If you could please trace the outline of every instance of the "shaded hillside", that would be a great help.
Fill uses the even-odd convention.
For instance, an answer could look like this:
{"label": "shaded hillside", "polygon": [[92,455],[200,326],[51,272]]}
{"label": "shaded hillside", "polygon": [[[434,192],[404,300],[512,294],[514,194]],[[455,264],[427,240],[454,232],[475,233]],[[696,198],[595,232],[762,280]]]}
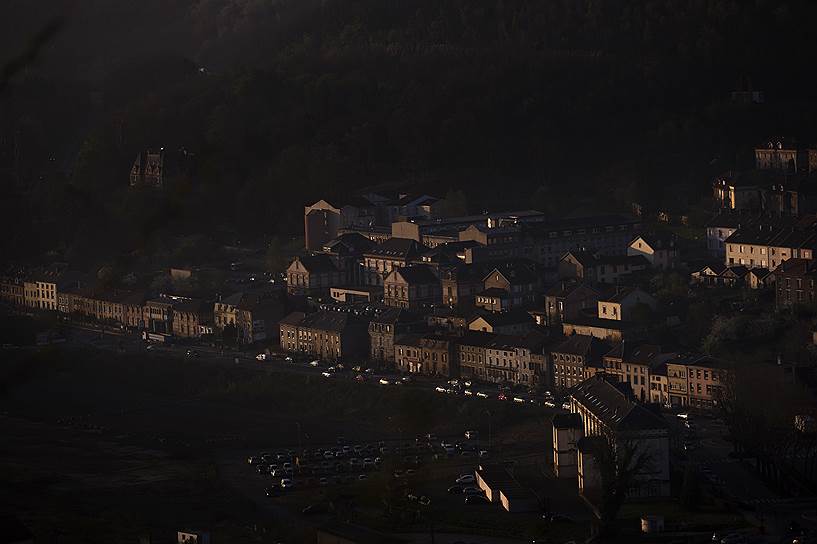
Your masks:
{"label": "shaded hillside", "polygon": [[[772,133],[812,139],[815,115],[805,61],[816,52],[808,30],[817,8],[806,1],[602,1],[328,0],[321,2],[279,0],[74,3],[64,30],[2,97],[0,144],[14,148],[14,167],[2,170],[5,182],[23,188],[7,205],[6,221],[34,225],[17,233],[15,248],[62,248],[75,255],[135,248],[151,249],[170,232],[229,228],[249,237],[299,230],[303,202],[383,183],[444,192],[464,188],[471,208],[527,205],[567,213],[600,207],[626,208],[633,199],[653,205],[683,206],[699,201],[713,172],[745,164],[747,147]],[[147,145],[188,152],[195,158],[162,196],[127,192],[126,174],[136,153]],[[15,1],[23,22],[3,38],[5,53],[50,14]],[[729,91],[750,86],[766,91],[767,104],[748,108],[730,103]]]}

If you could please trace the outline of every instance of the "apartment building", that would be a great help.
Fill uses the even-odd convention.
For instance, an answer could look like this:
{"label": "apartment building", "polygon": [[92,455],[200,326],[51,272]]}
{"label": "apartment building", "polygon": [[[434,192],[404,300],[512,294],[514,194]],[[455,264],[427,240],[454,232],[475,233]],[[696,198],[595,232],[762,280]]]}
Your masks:
{"label": "apartment building", "polygon": [[0,280],[0,300],[6,303],[17,307],[21,307],[25,306],[25,290],[24,281],[18,277],[8,276],[3,276]]}
{"label": "apartment building", "polygon": [[610,344],[593,336],[575,334],[570,336],[561,343],[551,349],[550,356],[552,369],[553,385],[558,388],[564,390],[574,387],[602,368],[602,358],[604,354],[610,351]]}
{"label": "apartment building", "polygon": [[800,304],[814,304],[816,292],[815,287],[815,280],[817,280],[817,265],[816,261],[797,258],[793,258],[782,263],[775,271],[775,284],[776,304],[777,308],[785,308]]}
{"label": "apartment building", "polygon": [[395,353],[394,345],[395,337],[418,330],[425,325],[418,317],[405,309],[395,308],[386,308],[371,318],[368,327],[369,343],[370,347],[369,356],[373,361],[391,363],[395,361],[394,357]]}
{"label": "apartment building", "polygon": [[594,252],[583,250],[572,250],[563,255],[559,261],[558,274],[560,279],[571,279],[581,281],[610,284],[618,283],[624,278],[632,274],[646,270],[651,266],[649,261],[643,254],[625,255],[604,255]]}
{"label": "apartment building", "polygon": [[636,476],[637,484],[634,489],[628,490],[628,499],[670,496],[669,443],[669,430],[666,421],[658,414],[636,403],[629,385],[603,373],[600,373],[582,382],[570,390],[570,412],[581,417],[583,437],[577,442],[579,487],[581,492],[588,495],[598,492],[599,468],[596,462],[599,447],[609,447],[600,440],[608,441],[612,447],[621,447],[625,444],[635,448],[636,454],[645,453],[649,460]]}
{"label": "apartment building", "polygon": [[346,312],[321,311],[308,315],[301,312],[293,312],[279,322],[280,345],[283,351],[307,354],[328,361],[357,361],[368,353],[368,343],[367,324],[356,316]]}
{"label": "apartment building", "polygon": [[366,251],[363,256],[363,262],[364,284],[369,285],[383,286],[385,278],[396,268],[406,266],[420,260],[422,255],[428,248],[413,240],[400,238],[391,238]]}
{"label": "apartment building", "polygon": [[214,329],[220,333],[228,326],[235,326],[238,344],[248,344],[267,339],[268,331],[273,334],[278,330],[273,325],[281,318],[282,306],[279,301],[265,293],[237,292],[229,296],[215,302],[213,312],[213,321]]}
{"label": "apartment building", "polygon": [[292,295],[321,296],[329,293],[330,288],[344,284],[344,276],[335,264],[330,256],[325,254],[314,254],[316,255],[297,256],[287,269],[287,292]]}
{"label": "apartment building", "polygon": [[214,305],[205,301],[196,299],[176,301],[172,307],[172,332],[174,336],[182,338],[200,338],[205,327],[212,324],[213,320],[213,311]]}
{"label": "apartment building", "polygon": [[628,383],[636,399],[642,402],[650,402],[650,376],[652,368],[656,365],[659,358],[662,354],[660,346],[649,344],[638,344],[624,341],[616,343],[610,351],[604,355],[602,359],[605,372],[622,382]]}
{"label": "apartment building", "polygon": [[440,281],[432,267],[420,264],[394,268],[386,276],[383,282],[384,296],[384,302],[386,306],[413,309],[427,308],[440,303],[441,296],[440,291]]}
{"label": "apartment building", "polygon": [[42,271],[37,272],[23,280],[24,306],[39,310],[58,311],[58,283],[60,279],[60,274],[55,271]]}
{"label": "apartment building", "polygon": [[724,394],[729,394],[724,388],[732,371],[730,366],[724,362],[707,356],[695,355],[680,355],[666,362],[668,387],[669,391],[669,405],[680,407],[691,407],[703,409],[710,409],[716,407]]}
{"label": "apartment building", "polygon": [[461,338],[457,347],[460,373],[463,378],[485,379],[487,372],[486,373],[487,350],[493,340],[493,334],[474,331],[466,331]]}
{"label": "apartment building", "polygon": [[397,338],[394,343],[394,357],[397,369],[403,372],[440,376],[450,378],[458,376],[457,353],[457,338],[427,334],[409,334]]}
{"label": "apartment building", "polygon": [[776,217],[762,217],[750,223],[743,225],[725,240],[725,262],[726,266],[742,265],[748,268],[760,267],[774,270],[782,262],[791,258],[799,258],[810,260],[814,259],[814,251],[817,246],[817,216],[806,216],[799,218],[788,216],[778,216]]}

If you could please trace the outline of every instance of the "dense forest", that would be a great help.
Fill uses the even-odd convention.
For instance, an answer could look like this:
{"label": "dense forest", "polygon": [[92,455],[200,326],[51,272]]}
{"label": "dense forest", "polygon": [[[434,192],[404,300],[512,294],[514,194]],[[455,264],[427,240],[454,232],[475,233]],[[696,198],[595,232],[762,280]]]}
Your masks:
{"label": "dense forest", "polygon": [[[300,232],[302,204],[317,197],[342,195],[366,187],[412,188],[441,194],[462,189],[472,211],[490,207],[537,207],[559,215],[628,208],[634,200],[651,207],[684,207],[699,203],[713,174],[749,164],[750,146],[773,134],[816,141],[810,60],[817,51],[811,32],[817,5],[806,0],[620,0],[153,0],[9,1],[0,26],[0,64],[19,66],[0,93],[0,174],[3,184],[3,254],[17,257],[49,250],[70,259],[160,248],[174,233],[223,233],[255,239]],[[148,146],[168,149],[170,184],[162,193],[128,190],[128,172],[136,154]],[[729,98],[734,89],[763,90],[765,104],[740,105]],[[31,47],[36,35],[50,22],[58,29],[40,48]]]}

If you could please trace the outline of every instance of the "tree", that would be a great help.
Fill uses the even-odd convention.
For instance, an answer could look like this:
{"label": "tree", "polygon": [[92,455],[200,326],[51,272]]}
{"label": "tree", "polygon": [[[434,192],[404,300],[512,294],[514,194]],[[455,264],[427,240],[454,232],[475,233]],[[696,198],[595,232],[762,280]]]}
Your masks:
{"label": "tree", "polygon": [[599,506],[600,513],[599,526],[599,537],[606,537],[614,534],[616,519],[622,505],[626,499],[628,491],[637,485],[638,474],[651,462],[651,455],[637,441],[617,439],[614,435],[608,434],[601,437],[598,441],[599,446],[596,452],[596,462],[601,478],[601,498]]}

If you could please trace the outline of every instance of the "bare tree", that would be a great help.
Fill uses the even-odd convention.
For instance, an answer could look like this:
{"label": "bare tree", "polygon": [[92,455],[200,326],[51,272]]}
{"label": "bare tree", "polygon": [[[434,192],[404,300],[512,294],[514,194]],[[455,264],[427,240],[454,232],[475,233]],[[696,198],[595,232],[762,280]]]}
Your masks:
{"label": "bare tree", "polygon": [[651,454],[637,441],[617,438],[612,432],[599,437],[597,441],[596,462],[601,480],[601,494],[599,506],[600,513],[598,538],[609,536],[615,532],[615,524],[618,514],[630,491],[639,485],[638,476],[652,460]]}

